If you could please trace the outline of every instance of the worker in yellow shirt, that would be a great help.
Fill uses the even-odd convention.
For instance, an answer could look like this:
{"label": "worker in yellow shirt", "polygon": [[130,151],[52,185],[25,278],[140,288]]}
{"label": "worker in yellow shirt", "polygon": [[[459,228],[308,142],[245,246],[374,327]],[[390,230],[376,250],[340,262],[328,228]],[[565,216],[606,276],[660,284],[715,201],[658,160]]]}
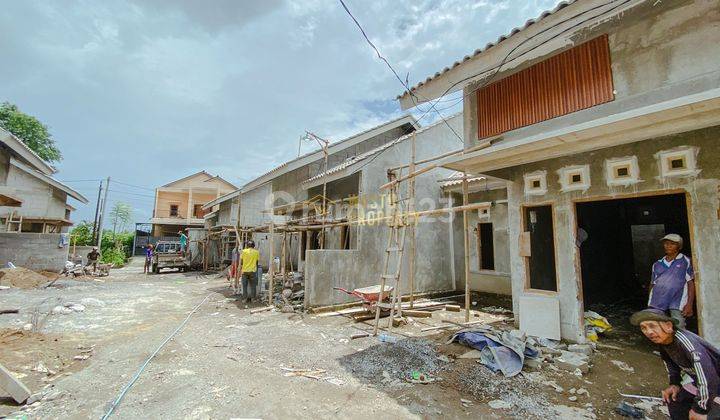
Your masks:
{"label": "worker in yellow shirt", "polygon": [[256,290],[258,282],[257,274],[258,270],[259,252],[255,248],[255,243],[251,240],[246,243],[246,247],[242,251],[240,257],[240,273],[242,284],[242,297],[246,304],[256,297]]}

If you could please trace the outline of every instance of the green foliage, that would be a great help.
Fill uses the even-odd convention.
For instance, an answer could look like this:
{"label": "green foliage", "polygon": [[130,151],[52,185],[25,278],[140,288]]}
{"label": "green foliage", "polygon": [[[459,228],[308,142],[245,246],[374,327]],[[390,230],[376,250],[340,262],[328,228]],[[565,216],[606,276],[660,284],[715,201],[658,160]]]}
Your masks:
{"label": "green foliage", "polygon": [[116,267],[125,265],[126,257],[125,252],[121,249],[113,248],[103,250],[100,261],[104,263],[113,263]]}
{"label": "green foliage", "polygon": [[48,162],[58,162],[62,160],[62,155],[46,126],[34,117],[26,114],[19,110],[17,106],[8,102],[5,102],[0,105],[0,126],[12,133],[17,137],[44,160]]}
{"label": "green foliage", "polygon": [[101,250],[103,256],[109,251],[118,251],[127,257],[131,256],[134,237],[134,232],[128,232],[114,233],[109,230],[104,230],[102,239]]}
{"label": "green foliage", "polygon": [[86,221],[82,221],[75,226],[70,232],[72,238],[71,240],[71,244],[75,244],[78,246],[87,246],[92,245],[92,223]]}
{"label": "green foliage", "polygon": [[117,202],[110,211],[109,216],[111,222],[113,226],[113,233],[117,231],[118,226],[120,231],[124,231],[126,225],[130,223],[133,219],[132,212],[132,208],[129,204],[121,202]]}

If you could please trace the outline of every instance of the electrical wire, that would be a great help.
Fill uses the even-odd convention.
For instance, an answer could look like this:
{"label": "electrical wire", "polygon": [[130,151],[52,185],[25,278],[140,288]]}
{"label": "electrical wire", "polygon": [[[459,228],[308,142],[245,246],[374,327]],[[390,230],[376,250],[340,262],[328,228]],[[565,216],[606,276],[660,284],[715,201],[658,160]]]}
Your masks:
{"label": "electrical wire", "polygon": [[129,383],[125,386],[117,398],[114,400],[106,414],[102,418],[102,420],[107,420],[112,414],[121,401],[140,376],[150,362],[160,351],[187,323],[190,318],[212,294],[208,294],[187,316],[181,324],[174,330],[146,360],[141,366]]}
{"label": "electrical wire", "polygon": [[113,179],[112,182],[127,186],[136,188],[143,189],[151,191],[155,191],[155,188],[146,187],[142,186],[135,185],[133,184],[127,183]]}
{"label": "electrical wire", "polygon": [[[384,62],[400,83],[404,87],[408,94],[415,98],[416,107],[419,103],[416,96],[410,89],[407,80],[403,81],[388,60],[382,55],[378,49],[370,39],[362,26],[349,9],[343,0],[339,0],[339,1],[343,8],[353,21],[360,31],[367,42],[373,49],[376,53],[378,58]],[[430,108],[433,109],[462,144],[464,144],[464,140],[452,127],[437,109],[434,103],[430,102]]]}

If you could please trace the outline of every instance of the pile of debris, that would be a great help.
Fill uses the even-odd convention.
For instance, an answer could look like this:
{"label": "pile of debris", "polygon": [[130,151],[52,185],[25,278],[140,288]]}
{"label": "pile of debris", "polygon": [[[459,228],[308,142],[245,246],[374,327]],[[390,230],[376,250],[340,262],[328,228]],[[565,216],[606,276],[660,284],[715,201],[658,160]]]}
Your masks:
{"label": "pile of debris", "polygon": [[[281,275],[276,274],[273,284],[273,301],[275,306],[281,309],[282,312],[287,313],[304,310],[304,286],[302,273],[296,272],[290,272],[286,274],[284,279]],[[268,284],[270,275],[266,274],[263,277],[263,283]],[[265,291],[265,286],[261,288]]]}
{"label": "pile of debris", "polygon": [[46,284],[52,280],[49,277],[32,270],[21,267],[14,267],[12,268],[4,268],[0,269],[0,286],[28,289],[36,288]]}
{"label": "pile of debris", "polygon": [[474,349],[460,356],[467,359],[478,358],[479,362],[495,372],[502,372],[505,377],[512,377],[519,374],[524,368],[534,370],[542,369],[546,365],[552,364],[555,369],[567,371],[579,376],[587,373],[590,368],[590,357],[595,349],[592,344],[572,344],[568,345],[555,340],[526,336],[524,332],[516,329],[506,330],[487,325],[471,327],[459,331],[451,337],[448,343],[457,341]]}

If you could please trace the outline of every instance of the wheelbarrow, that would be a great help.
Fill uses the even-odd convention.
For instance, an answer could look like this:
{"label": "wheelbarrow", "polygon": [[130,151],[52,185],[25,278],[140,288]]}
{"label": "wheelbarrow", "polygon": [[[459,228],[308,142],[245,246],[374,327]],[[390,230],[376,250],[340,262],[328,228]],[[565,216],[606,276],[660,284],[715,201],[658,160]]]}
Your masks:
{"label": "wheelbarrow", "polygon": [[[334,289],[356,297],[362,300],[363,307],[370,311],[375,311],[375,305],[378,301],[380,296],[380,285],[375,285],[362,288],[358,288],[351,291],[340,287],[334,287]],[[394,287],[386,285],[384,289],[383,297],[383,301],[388,301],[394,288]]]}

